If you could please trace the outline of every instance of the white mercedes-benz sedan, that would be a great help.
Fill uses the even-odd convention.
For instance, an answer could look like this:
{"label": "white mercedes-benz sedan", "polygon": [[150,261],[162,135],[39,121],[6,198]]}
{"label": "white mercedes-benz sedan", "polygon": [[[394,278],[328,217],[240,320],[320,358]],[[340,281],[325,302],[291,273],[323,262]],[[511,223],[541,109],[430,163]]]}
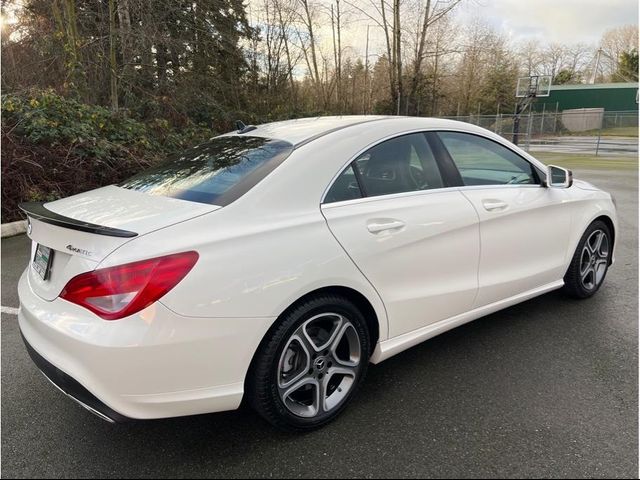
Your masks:
{"label": "white mercedes-benz sedan", "polygon": [[31,262],[19,281],[19,325],[29,354],[46,377],[66,394],[105,420],[154,419],[236,409],[244,398],[264,418],[279,428],[301,431],[324,425],[344,410],[362,382],[369,363],[377,363],[445,331],[501,309],[559,288],[578,298],[591,297],[601,286],[613,259],[617,223],[613,197],[584,181],[573,180],[569,170],[545,165],[497,135],[470,124],[427,118],[355,116],[310,118],[246,127],[214,138],[121,183],[52,202],[24,204],[32,247]]}

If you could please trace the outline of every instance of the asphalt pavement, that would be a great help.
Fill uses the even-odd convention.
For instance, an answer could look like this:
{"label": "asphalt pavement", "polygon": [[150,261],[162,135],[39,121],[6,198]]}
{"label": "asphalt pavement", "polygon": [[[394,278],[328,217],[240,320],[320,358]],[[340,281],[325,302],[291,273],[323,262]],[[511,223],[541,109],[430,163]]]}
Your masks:
{"label": "asphalt pavement", "polygon": [[[249,409],[217,414],[115,425],[107,424],[71,402],[45,380],[28,357],[20,339],[16,315],[1,313],[1,408],[2,477],[190,477],[634,477],[638,476],[638,181],[637,171],[575,170],[576,175],[616,194],[621,222],[615,264],[600,292],[593,299],[577,301],[554,292],[486,317],[435,338],[371,368],[359,395],[338,420],[321,430],[303,435],[284,434],[272,429]],[[16,281],[28,261],[28,240],[23,236],[2,240],[2,306],[17,308]]]}

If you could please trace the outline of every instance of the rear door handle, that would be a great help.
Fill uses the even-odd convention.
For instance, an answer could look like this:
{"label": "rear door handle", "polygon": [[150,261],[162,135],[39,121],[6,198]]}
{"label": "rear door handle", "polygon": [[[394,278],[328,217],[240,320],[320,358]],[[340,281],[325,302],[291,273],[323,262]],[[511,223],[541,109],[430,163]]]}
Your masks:
{"label": "rear door handle", "polygon": [[367,228],[369,232],[374,234],[379,233],[384,231],[402,229],[405,225],[405,223],[399,220],[389,219],[375,219],[367,222]]}
{"label": "rear door handle", "polygon": [[483,207],[488,211],[498,211],[505,210],[508,206],[507,202],[492,199],[482,200]]}

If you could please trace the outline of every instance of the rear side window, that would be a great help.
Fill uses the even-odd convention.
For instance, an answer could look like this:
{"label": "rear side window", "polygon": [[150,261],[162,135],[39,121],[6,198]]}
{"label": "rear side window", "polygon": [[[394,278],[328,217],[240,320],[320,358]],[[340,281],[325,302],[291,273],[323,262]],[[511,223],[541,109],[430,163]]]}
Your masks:
{"label": "rear side window", "polygon": [[371,148],[358,157],[338,178],[329,190],[325,198],[325,203],[347,200],[366,196],[371,197],[439,188],[443,188],[444,184],[437,162],[424,134],[420,133],[402,135],[383,142]]}
{"label": "rear side window", "polygon": [[288,157],[293,150],[293,145],[285,141],[249,136],[228,136],[216,138],[188,150],[121,183],[121,187],[155,195],[159,195],[191,201],[224,206],[247,192]]}
{"label": "rear side window", "polygon": [[367,196],[376,196],[415,191],[425,190],[443,187],[443,181],[433,153],[423,133],[416,133],[394,138],[381,143],[373,147],[363,154],[354,162],[359,171],[363,189]]}
{"label": "rear side window", "polygon": [[325,203],[330,203],[354,199],[361,198],[362,194],[352,165],[349,165],[336,180],[327,193],[325,199]]}

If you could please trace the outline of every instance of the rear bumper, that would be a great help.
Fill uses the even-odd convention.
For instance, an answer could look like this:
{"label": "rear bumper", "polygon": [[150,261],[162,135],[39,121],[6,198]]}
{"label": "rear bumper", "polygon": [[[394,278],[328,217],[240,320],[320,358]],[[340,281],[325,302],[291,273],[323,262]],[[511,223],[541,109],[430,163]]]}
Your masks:
{"label": "rear bumper", "polygon": [[29,284],[28,276],[23,273],[18,288],[20,300],[19,325],[28,351],[36,365],[54,385],[85,407],[106,419],[119,422],[131,419],[154,419],[215,412],[236,409],[242,401],[245,377],[254,353],[273,320],[269,318],[194,318],[177,315],[159,302],[132,316],[118,321],[104,321],[85,309],[61,299],[47,301],[36,295]]}
{"label": "rear bumper", "polygon": [[21,335],[27,351],[32,360],[48,380],[63,393],[75,401],[90,412],[107,421],[113,423],[120,423],[132,420],[116,412],[103,403],[73,378],[50,363],[36,351],[33,348],[26,340],[23,335]]}

